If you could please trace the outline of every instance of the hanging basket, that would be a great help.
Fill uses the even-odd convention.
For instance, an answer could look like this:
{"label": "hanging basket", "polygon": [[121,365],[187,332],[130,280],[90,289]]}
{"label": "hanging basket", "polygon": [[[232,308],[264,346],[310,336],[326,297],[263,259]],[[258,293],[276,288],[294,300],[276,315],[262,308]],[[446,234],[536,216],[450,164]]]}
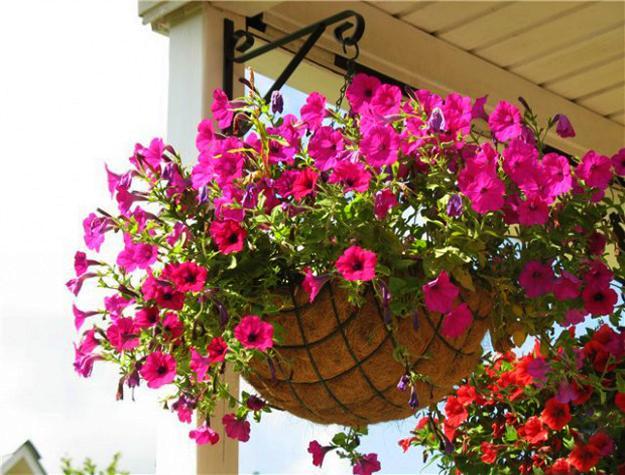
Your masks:
{"label": "hanging basket", "polygon": [[409,417],[415,410],[408,405],[408,393],[399,391],[396,386],[406,368],[393,357],[393,349],[398,343],[409,350],[412,370],[427,377],[427,382],[417,382],[416,388],[420,407],[435,403],[451,391],[452,386],[471,373],[479,362],[482,354],[481,342],[488,328],[487,319],[492,306],[490,297],[486,293],[478,292],[462,295],[475,315],[474,324],[465,334],[455,340],[447,340],[438,332],[443,318],[440,314],[419,312],[416,326],[410,318],[396,319],[394,332],[385,325],[383,311],[371,288],[366,292],[364,305],[358,308],[349,304],[344,292],[335,284],[326,284],[313,303],[309,305],[305,292],[297,291],[293,294],[294,306],[268,318],[270,322],[283,328],[283,342],[275,347],[280,357],[273,363],[259,357],[251,362],[252,372],[247,379],[271,404],[305,419],[319,423],[358,426]]}

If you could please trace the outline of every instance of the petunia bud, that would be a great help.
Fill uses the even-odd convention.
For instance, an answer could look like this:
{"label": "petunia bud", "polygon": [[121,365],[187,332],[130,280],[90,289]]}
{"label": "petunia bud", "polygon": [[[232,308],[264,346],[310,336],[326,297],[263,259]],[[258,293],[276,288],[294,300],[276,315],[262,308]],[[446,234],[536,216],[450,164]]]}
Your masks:
{"label": "petunia bud", "polygon": [[451,217],[457,217],[461,215],[463,211],[463,206],[462,199],[459,194],[455,194],[450,197],[448,202],[446,210],[447,214]]}
{"label": "petunia bud", "polygon": [[397,389],[400,391],[405,391],[408,387],[410,381],[408,375],[404,374],[400,379],[397,385]]}
{"label": "petunia bud", "polygon": [[554,118],[557,122],[556,128],[556,132],[561,138],[575,137],[576,133],[570,121],[566,115],[562,114],[557,114]]}
{"label": "petunia bud", "polygon": [[272,92],[271,99],[271,109],[274,114],[277,113],[283,113],[284,103],[283,97],[280,92],[276,90]]}
{"label": "petunia bud", "polygon": [[444,115],[440,108],[437,107],[433,109],[429,119],[428,120],[428,125],[431,130],[435,132],[443,132],[446,128],[446,123]]}
{"label": "petunia bud", "polygon": [[419,405],[418,394],[417,396],[416,388],[413,384],[411,387],[411,392],[409,400],[409,406],[413,409],[417,409]]}

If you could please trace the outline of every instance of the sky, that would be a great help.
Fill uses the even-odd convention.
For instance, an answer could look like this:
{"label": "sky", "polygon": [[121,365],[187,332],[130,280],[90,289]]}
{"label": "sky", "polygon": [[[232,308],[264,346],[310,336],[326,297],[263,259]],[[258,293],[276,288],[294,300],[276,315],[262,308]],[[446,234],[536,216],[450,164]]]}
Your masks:
{"label": "sky", "polygon": [[[123,452],[121,467],[137,474],[154,473],[155,454],[163,417],[176,418],[160,409],[157,393],[143,389],[137,392],[135,400],[114,401],[118,377],[114,366],[97,365],[90,379],[81,379],[72,371],[74,330],[71,312],[72,297],[62,284],[73,274],[72,261],[74,252],[83,246],[81,220],[97,206],[111,207],[106,185],[104,162],[113,170],[125,170],[135,142],[147,143],[153,136],[166,136],[168,46],[166,37],[156,34],[139,22],[135,0],[91,1],[87,0],[37,0],[26,2],[11,2],[3,7],[3,26],[0,30],[0,137],[3,179],[0,188],[0,264],[0,365],[0,461],[28,438],[35,444],[49,473],[59,473],[60,457],[69,456],[78,462],[88,455],[103,466],[118,451]],[[240,473],[339,474],[349,473],[347,466],[330,455],[321,470],[312,467],[306,449],[309,439],[328,440],[334,428],[314,425],[285,414],[274,414],[252,430],[252,441],[240,446]],[[418,451],[402,455],[396,443],[414,424],[414,420],[375,426],[363,449],[380,453],[384,473],[418,473]],[[98,300],[91,290],[81,295],[80,306],[87,308]],[[302,96],[291,91],[286,93],[287,107],[297,108]]]}

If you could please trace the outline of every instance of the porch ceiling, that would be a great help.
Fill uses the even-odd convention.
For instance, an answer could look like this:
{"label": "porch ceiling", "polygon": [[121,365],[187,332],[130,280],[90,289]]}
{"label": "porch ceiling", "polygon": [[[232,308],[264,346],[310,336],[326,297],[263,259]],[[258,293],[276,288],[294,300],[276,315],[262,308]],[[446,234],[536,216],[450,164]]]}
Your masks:
{"label": "porch ceiling", "polygon": [[[270,41],[286,33],[346,9],[357,11],[365,17],[367,26],[361,45],[359,62],[408,84],[446,94],[454,90],[475,97],[490,93],[489,104],[504,99],[513,101],[522,95],[542,118],[561,112],[570,117],[578,132],[574,139],[564,140],[553,134],[547,139],[550,144],[567,152],[580,155],[591,148],[610,155],[625,145],[625,2],[536,1],[514,2],[375,2],[371,1],[335,2],[235,2],[221,1],[202,4],[238,15],[247,15],[261,12],[268,27],[264,33],[254,32],[262,39]],[[293,84],[299,88],[324,90],[335,83],[321,84],[318,75],[310,74],[312,67],[341,72],[334,64],[334,54],[342,54],[329,30],[308,55],[309,65],[294,75]],[[167,33],[167,16],[176,19],[176,10],[196,8],[200,2],[139,2],[140,15],[158,30]],[[288,59],[284,52],[275,52],[254,62],[253,67],[265,74],[275,74]],[[293,51],[297,44],[284,49]]]}

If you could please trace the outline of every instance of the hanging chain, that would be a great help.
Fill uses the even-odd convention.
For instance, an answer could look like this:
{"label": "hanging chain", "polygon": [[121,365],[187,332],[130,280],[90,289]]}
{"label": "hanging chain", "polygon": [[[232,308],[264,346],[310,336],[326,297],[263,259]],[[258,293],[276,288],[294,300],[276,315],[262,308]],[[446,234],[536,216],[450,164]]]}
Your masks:
{"label": "hanging chain", "polygon": [[357,43],[353,45],[354,47],[354,53],[352,57],[347,56],[347,46],[344,42],[342,46],[343,51],[347,58],[347,62],[344,77],[344,82],[340,90],[339,96],[335,104],[335,109],[337,114],[338,114],[346,93],[347,88],[351,83],[353,77],[355,73],[355,62],[359,55],[359,47]]}

